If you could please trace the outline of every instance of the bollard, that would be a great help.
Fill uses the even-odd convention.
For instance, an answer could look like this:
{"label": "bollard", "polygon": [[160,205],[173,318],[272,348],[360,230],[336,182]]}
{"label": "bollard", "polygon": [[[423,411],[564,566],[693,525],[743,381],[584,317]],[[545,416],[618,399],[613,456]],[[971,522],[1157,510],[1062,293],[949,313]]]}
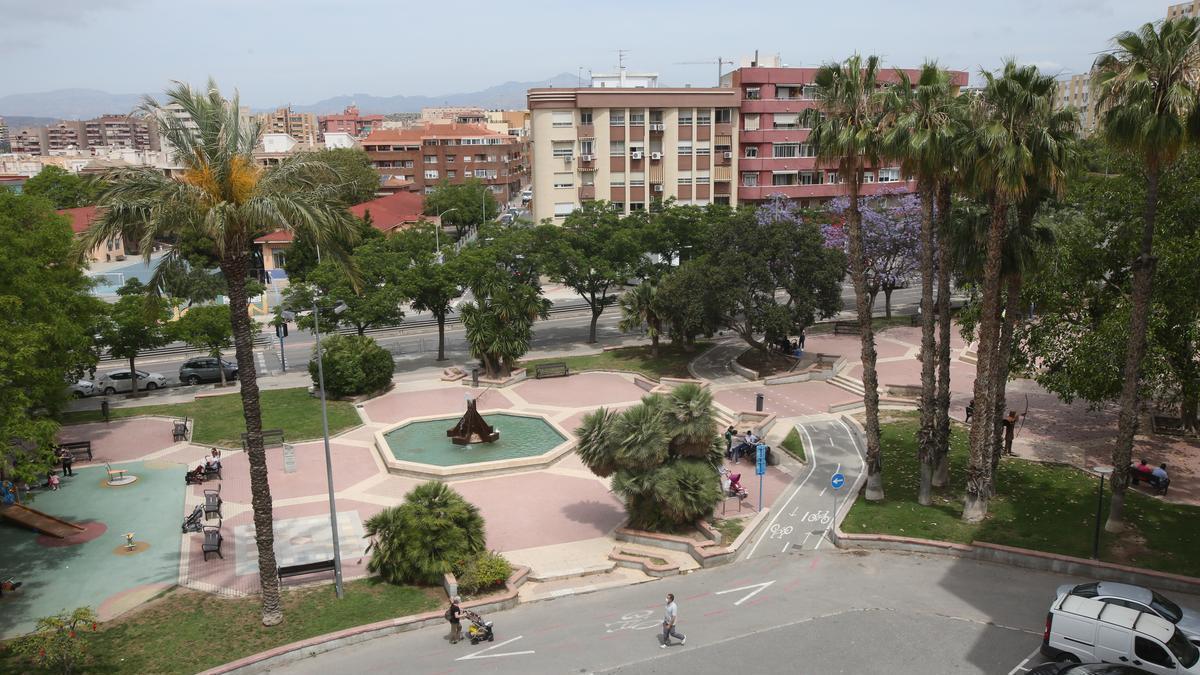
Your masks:
{"label": "bollard", "polygon": [[110,406],[109,401],[106,399],[101,401],[101,410],[105,423],[109,422],[110,418]]}
{"label": "bollard", "polygon": [[476,366],[476,368],[472,368],[471,374],[472,380],[472,387],[479,387],[479,370]]}
{"label": "bollard", "polygon": [[764,408],[764,394],[760,393],[756,393],[756,399],[755,408],[757,412],[762,412]]}

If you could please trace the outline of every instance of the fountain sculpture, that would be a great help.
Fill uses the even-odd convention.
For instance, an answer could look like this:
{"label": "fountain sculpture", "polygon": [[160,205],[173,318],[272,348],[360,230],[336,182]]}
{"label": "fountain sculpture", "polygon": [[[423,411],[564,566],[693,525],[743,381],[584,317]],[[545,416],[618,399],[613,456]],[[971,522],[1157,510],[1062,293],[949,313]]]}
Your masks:
{"label": "fountain sculpture", "polygon": [[489,425],[478,412],[475,399],[467,397],[467,411],[453,428],[449,429],[446,433],[455,445],[465,445],[479,443],[490,443],[499,440],[499,432]]}

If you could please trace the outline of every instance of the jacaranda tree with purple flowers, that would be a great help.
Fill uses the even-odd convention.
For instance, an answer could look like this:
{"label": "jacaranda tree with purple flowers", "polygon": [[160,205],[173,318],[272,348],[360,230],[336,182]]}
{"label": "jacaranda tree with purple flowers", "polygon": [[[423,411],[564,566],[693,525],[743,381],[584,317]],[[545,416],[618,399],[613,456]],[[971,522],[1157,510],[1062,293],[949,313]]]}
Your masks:
{"label": "jacaranda tree with purple flowers", "polygon": [[[891,318],[891,296],[893,291],[902,286],[920,270],[920,239],[921,219],[920,202],[914,194],[900,195],[882,195],[859,198],[863,232],[863,247],[866,261],[866,284],[872,308],[879,293],[884,292],[886,317]],[[823,226],[823,231],[829,246],[845,246],[844,228],[837,224],[843,222],[849,202],[847,197],[838,197],[829,203],[829,212],[836,220],[835,224]]]}

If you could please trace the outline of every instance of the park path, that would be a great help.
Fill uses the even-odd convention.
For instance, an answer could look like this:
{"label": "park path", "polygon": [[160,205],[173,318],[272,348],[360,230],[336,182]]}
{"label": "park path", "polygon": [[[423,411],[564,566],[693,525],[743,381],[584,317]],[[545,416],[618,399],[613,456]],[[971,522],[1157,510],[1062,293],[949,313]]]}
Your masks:
{"label": "park path", "polygon": [[689,370],[695,378],[709,381],[712,386],[734,385],[747,384],[748,380],[735,372],[731,366],[732,361],[738,357],[746,348],[745,343],[739,339],[721,341],[689,363]]}

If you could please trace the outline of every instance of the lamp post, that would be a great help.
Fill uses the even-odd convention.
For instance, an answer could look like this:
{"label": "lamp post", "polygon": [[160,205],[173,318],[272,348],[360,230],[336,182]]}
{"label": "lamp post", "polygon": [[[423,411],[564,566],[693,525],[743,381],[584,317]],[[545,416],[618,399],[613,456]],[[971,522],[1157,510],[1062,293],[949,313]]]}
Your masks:
{"label": "lamp post", "polygon": [[[326,466],[331,532],[334,556],[335,591],[337,599],[343,598],[342,568],[341,561],[340,546],[332,467],[326,395],[323,374],[323,362],[320,341],[318,296],[313,301],[314,334],[318,368],[318,385],[321,402],[324,448]],[[333,310],[335,314],[340,314],[348,308],[344,302],[339,302]],[[295,315],[291,312],[283,312],[285,320],[291,320]]]}
{"label": "lamp post", "polygon": [[1097,496],[1097,506],[1093,544],[1092,559],[1099,560],[1099,551],[1102,513],[1103,507],[1103,494],[1105,477],[1111,474],[1114,470],[1114,466],[1104,465],[1091,467],[1092,469],[1099,477]]}
{"label": "lamp post", "polygon": [[440,251],[440,231],[442,228],[442,223],[441,218],[447,213],[458,210],[455,206],[451,208],[447,209],[438,214],[437,219],[438,221],[435,228],[435,244],[437,263],[442,264],[442,257]]}

